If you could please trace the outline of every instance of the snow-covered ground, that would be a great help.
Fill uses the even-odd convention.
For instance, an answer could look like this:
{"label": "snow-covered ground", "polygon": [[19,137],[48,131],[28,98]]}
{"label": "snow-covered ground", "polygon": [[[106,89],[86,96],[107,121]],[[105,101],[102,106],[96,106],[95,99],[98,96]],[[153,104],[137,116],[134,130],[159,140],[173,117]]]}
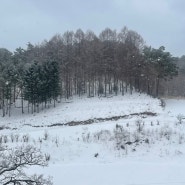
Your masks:
{"label": "snow-covered ground", "polygon": [[27,110],[25,107],[25,114],[20,116],[21,110],[17,108],[12,110],[12,114],[11,117],[0,117],[0,125],[6,125],[10,127],[21,127],[24,125],[29,125],[36,126],[41,125],[45,126],[57,123],[66,123],[72,121],[82,121],[90,119],[99,118],[105,118],[114,116],[127,115],[133,113],[137,113],[146,111],[160,113],[162,108],[159,108],[159,101],[151,99],[150,97],[142,94],[136,94],[133,96],[129,95],[121,96],[116,96],[107,98],[99,97],[91,98],[77,97],[70,100],[62,102],[63,103],[58,104],[56,108],[50,107],[50,109],[46,109],[38,114],[37,113],[33,114],[27,114]]}
{"label": "snow-covered ground", "polygon": [[[18,110],[14,110],[11,117],[0,118],[0,126],[10,128],[0,130],[0,136],[3,142],[7,139],[5,145],[12,146],[32,144],[39,147],[47,156],[50,156],[49,167],[45,168],[30,168],[31,172],[43,173],[47,175],[53,176],[54,185],[96,185],[148,185],[153,184],[170,185],[185,184],[185,120],[182,118],[182,124],[179,123],[178,117],[184,118],[185,112],[185,100],[166,100],[166,108],[161,108],[159,99],[154,99],[146,95],[136,93],[133,95],[117,96],[106,98],[75,98],[69,101],[58,104],[56,108],[51,108],[34,115],[26,114],[22,116],[17,114]],[[85,123],[86,120],[93,120],[93,124],[80,125],[76,126],[58,126],[48,127],[54,124],[65,124],[73,121],[78,122]],[[156,113],[156,115],[146,115],[149,113]],[[117,118],[111,120],[105,118]],[[102,118],[100,122],[99,118]]]}

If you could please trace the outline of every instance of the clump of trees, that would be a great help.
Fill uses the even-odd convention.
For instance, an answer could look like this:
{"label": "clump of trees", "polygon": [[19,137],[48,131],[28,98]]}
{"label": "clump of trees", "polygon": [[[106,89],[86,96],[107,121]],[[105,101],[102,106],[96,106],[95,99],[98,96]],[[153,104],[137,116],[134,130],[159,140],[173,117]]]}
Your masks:
{"label": "clump of trees", "polygon": [[80,28],[76,32],[68,31],[61,35],[57,34],[48,41],[44,41],[40,44],[34,45],[28,42],[27,49],[17,48],[13,54],[6,49],[0,49],[0,109],[2,109],[2,115],[11,114],[11,107],[18,98],[21,103],[22,114],[26,111],[24,105],[27,101],[28,112],[39,112],[40,108],[45,108],[50,106],[51,102],[54,104],[62,98],[68,99],[75,95],[81,96],[86,94],[88,97],[99,96],[106,96],[110,94],[122,94],[135,91],[148,93],[149,95],[158,96],[160,91],[160,83],[164,80],[169,79],[177,74],[177,68],[175,62],[178,60],[168,52],[166,52],[164,46],[157,49],[145,46],[143,38],[136,32],[128,29],[125,27],[119,32],[107,28],[101,32],[98,37],[94,32],[89,30],[85,34]]}
{"label": "clump of trees", "polygon": [[55,102],[57,98],[59,95],[59,74],[58,63],[54,61],[48,61],[42,64],[39,64],[35,61],[25,72],[23,78],[23,98],[29,102],[27,103],[31,103],[31,111],[32,113],[40,110],[35,110],[38,109],[40,104],[42,103],[42,109],[43,107],[43,103],[45,103],[45,108],[48,100],[49,101],[54,100],[54,105],[55,107]]}
{"label": "clump of trees", "polygon": [[184,55],[178,59],[177,64],[178,69],[179,67],[178,73],[179,74],[172,79],[173,80],[168,81],[164,81],[161,86],[161,93],[163,96],[167,96],[184,97],[185,95],[185,57]]}

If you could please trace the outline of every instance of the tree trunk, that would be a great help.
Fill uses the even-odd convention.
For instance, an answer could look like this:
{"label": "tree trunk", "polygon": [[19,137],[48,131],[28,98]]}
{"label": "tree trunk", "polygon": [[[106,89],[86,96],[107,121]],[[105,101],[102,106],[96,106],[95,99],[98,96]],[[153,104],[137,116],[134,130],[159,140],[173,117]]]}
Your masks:
{"label": "tree trunk", "polygon": [[159,93],[159,77],[157,77],[156,82],[156,97],[158,97]]}

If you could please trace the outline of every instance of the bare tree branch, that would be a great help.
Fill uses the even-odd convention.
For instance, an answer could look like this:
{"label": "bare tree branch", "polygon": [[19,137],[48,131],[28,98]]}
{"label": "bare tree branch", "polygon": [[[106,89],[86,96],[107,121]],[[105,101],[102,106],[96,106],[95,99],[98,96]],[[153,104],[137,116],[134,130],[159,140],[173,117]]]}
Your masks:
{"label": "bare tree branch", "polygon": [[50,179],[45,179],[44,180],[43,175],[35,175],[30,177],[26,175],[23,169],[30,166],[47,166],[47,162],[46,162],[45,158],[38,149],[30,145],[29,145],[25,147],[20,147],[13,149],[5,149],[0,151],[0,182],[4,185],[12,184],[15,185],[22,185],[26,184],[33,185],[51,185],[52,183]]}

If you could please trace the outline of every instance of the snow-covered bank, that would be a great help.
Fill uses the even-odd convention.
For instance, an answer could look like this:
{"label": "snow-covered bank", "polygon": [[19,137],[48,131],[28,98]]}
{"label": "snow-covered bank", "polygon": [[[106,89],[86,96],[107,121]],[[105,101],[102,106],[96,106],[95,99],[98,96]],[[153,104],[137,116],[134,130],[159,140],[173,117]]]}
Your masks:
{"label": "snow-covered bank", "polygon": [[82,121],[90,119],[99,118],[104,118],[123,115],[126,115],[134,113],[147,112],[152,112],[159,113],[163,110],[159,106],[160,102],[158,99],[154,99],[144,94],[135,93],[134,95],[127,94],[123,96],[103,97],[98,97],[90,98],[80,97],[82,98],[77,97],[69,101],[65,101],[58,104],[56,108],[51,107],[50,109],[46,109],[40,113],[30,114],[24,113],[26,114],[21,115],[17,109],[12,110],[12,117],[0,117],[0,125],[5,125],[11,127],[16,127],[20,128],[21,126],[28,125],[36,125],[36,126],[40,125],[44,126],[59,123],[66,123],[72,121]]}

